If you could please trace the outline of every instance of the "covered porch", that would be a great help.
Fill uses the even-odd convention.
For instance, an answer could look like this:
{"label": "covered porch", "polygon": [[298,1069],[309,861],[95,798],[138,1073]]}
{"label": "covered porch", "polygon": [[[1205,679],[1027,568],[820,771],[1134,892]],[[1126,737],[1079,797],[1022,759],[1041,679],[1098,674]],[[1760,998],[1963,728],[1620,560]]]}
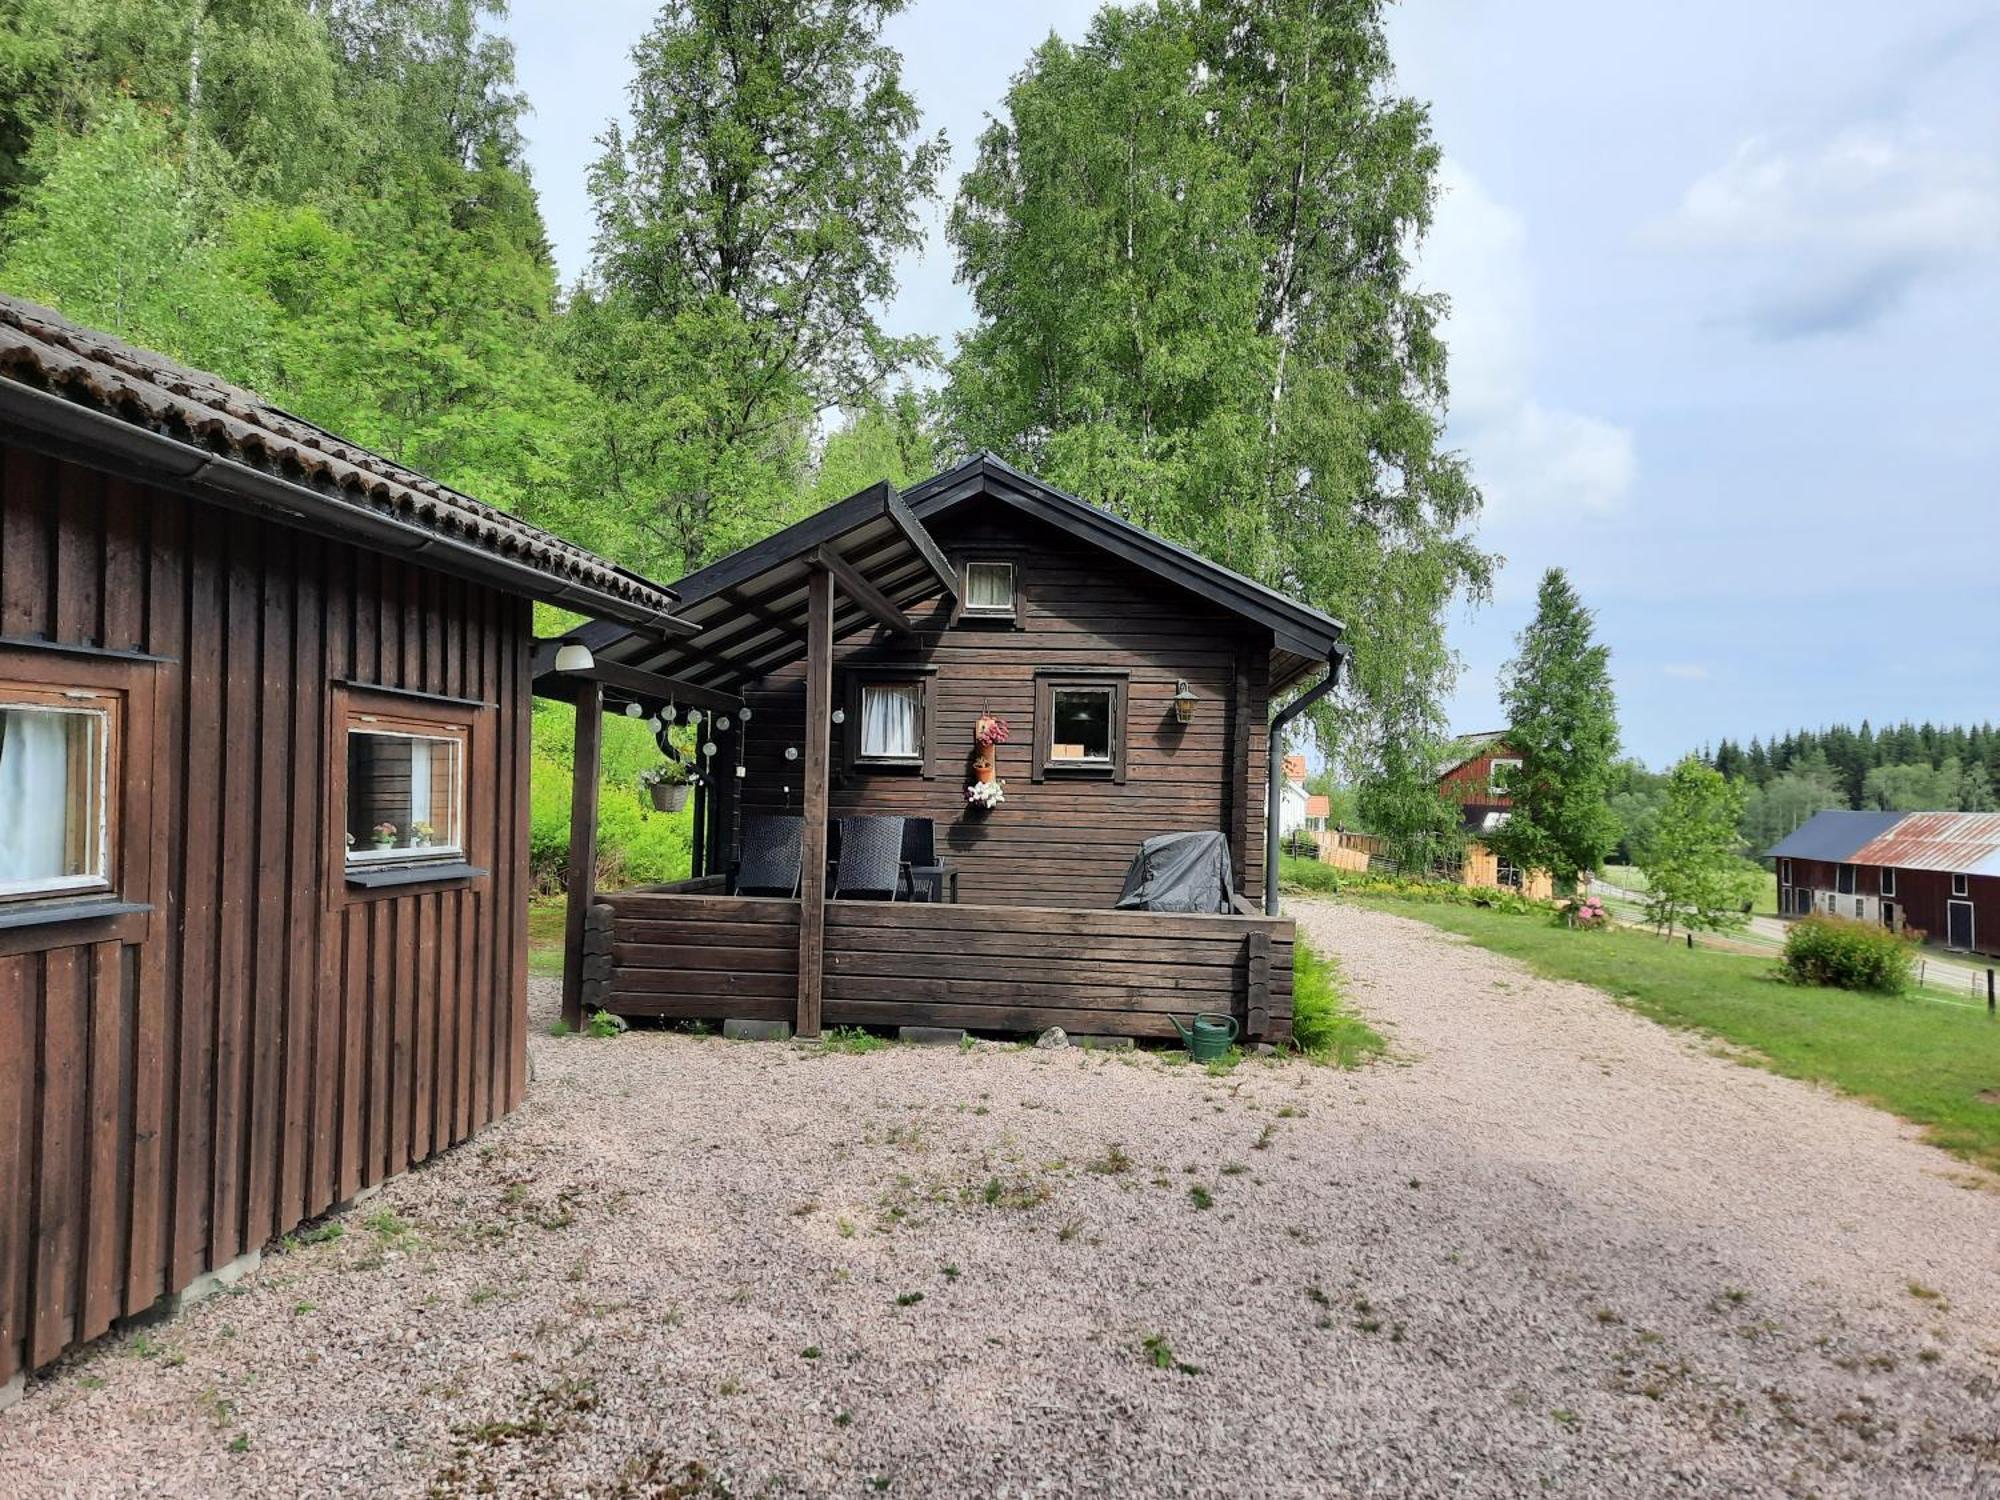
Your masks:
{"label": "covered porch", "polygon": [[[575,703],[577,723],[563,1000],[565,1020],[580,1027],[588,1010],[675,1020],[783,1022],[810,1038],[827,1026],[920,1026],[1022,1034],[1057,1026],[1076,1035],[1168,1039],[1198,1011],[1233,1015],[1245,1041],[1283,1042],[1291,1037],[1293,924],[1237,899],[1234,912],[1196,915],[1022,904],[835,898],[828,856],[837,832],[829,791],[843,715],[834,680],[835,642],[863,631],[915,653],[924,650],[916,607],[954,608],[960,585],[958,572],[891,486],[878,485],[677,583],[681,617],[701,627],[695,636],[648,640],[599,624],[539,647],[535,691]],[[695,801],[694,875],[682,883],[614,892],[594,889],[601,725],[605,713],[660,714],[706,716]],[[737,894],[746,741],[766,730],[746,697],[771,672],[804,668],[804,721],[770,728],[785,739],[785,806],[797,808],[798,884],[794,894]]]}

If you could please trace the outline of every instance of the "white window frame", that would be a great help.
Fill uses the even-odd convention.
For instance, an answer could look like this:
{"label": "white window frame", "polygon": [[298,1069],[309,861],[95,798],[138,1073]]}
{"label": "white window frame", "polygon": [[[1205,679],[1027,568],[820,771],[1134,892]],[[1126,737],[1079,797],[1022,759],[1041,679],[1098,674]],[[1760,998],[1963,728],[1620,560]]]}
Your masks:
{"label": "white window frame", "polygon": [[[925,741],[927,684],[923,678],[880,677],[861,681],[857,696],[859,721],[855,729],[856,763],[862,765],[890,765],[899,766],[921,764],[927,753]],[[906,693],[913,696],[914,704],[913,722],[914,748],[907,752],[869,751],[866,747],[867,710],[870,694],[882,692]]]}
{"label": "white window frame", "polygon": [[1961,872],[1953,872],[1952,877],[1952,884],[1951,895],[1955,898],[1962,898],[1969,897],[1969,876]]}
{"label": "white window frame", "polygon": [[1883,867],[1880,872],[1880,893],[1883,897],[1892,898],[1897,895],[1896,882],[1896,870],[1892,867]]}
{"label": "white window frame", "polygon": [[1489,794],[1495,796],[1512,796],[1501,784],[1501,770],[1505,769],[1517,771],[1523,767],[1524,761],[1519,758],[1496,758],[1489,763]]}
{"label": "white window frame", "polygon": [[[114,811],[112,770],[117,749],[117,695],[89,689],[11,683],[0,689],[0,710],[94,719],[88,765],[95,782],[91,804],[95,810],[93,869],[79,874],[0,882],[0,904],[112,889]],[[65,778],[65,798],[73,794]]]}
{"label": "white window frame", "polygon": [[1787,885],[1793,884],[1793,874],[1792,861],[1788,858],[1784,858],[1779,861],[1779,871],[1781,883]]}
{"label": "white window frame", "polygon": [[1856,867],[1849,863],[1840,863],[1836,870],[1836,892],[1840,895],[1855,895],[1858,887],[1858,879]]}
{"label": "white window frame", "polygon": [[[345,850],[345,864],[352,869],[465,857],[466,786],[469,761],[466,729],[441,724],[431,727],[359,711],[350,714],[341,746],[346,752],[357,734],[452,745],[453,774],[450,840],[420,846],[402,845],[383,849],[359,841]],[[342,808],[342,825],[344,829],[355,792],[350,775],[344,788],[349,807]]]}
{"label": "white window frame", "polygon": [[[1007,559],[967,559],[964,565],[962,580],[961,615],[975,619],[1013,619],[1017,612],[1017,578],[1016,565]],[[972,577],[975,569],[1004,569],[1006,577],[1006,603],[997,605],[975,605],[972,601]]]}

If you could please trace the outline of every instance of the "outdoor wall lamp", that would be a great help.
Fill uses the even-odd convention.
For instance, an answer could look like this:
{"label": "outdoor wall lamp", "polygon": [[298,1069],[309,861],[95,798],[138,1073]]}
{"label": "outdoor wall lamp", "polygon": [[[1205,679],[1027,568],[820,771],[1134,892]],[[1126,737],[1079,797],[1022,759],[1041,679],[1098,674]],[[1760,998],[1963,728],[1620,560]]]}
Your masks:
{"label": "outdoor wall lamp", "polygon": [[1192,722],[1196,706],[1199,700],[1186,679],[1178,679],[1176,685],[1176,691],[1172,701],[1176,718],[1179,723],[1185,725]]}
{"label": "outdoor wall lamp", "polygon": [[567,642],[559,647],[553,664],[558,672],[586,672],[595,667],[594,657],[588,647],[576,642]]}

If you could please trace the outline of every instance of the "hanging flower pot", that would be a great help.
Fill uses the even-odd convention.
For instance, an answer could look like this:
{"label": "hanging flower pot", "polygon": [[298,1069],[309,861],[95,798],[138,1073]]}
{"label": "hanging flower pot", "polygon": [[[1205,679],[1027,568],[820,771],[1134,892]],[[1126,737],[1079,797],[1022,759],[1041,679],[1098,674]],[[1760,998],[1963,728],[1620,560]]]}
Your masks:
{"label": "hanging flower pot", "polygon": [[984,751],[975,759],[973,769],[976,782],[980,784],[990,784],[996,780],[996,769],[992,753],[989,749]]}
{"label": "hanging flower pot", "polygon": [[687,804],[690,788],[686,783],[657,783],[648,788],[654,810],[671,813],[679,811]]}

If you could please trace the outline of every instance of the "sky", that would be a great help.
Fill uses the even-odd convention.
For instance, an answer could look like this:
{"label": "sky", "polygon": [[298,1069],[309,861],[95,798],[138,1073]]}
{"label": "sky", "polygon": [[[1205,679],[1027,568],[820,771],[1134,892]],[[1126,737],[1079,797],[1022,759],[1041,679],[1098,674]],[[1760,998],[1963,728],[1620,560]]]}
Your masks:
{"label": "sky", "polygon": [[[2000,718],[2000,12],[1986,0],[1670,0],[1419,0],[1390,14],[1397,89],[1428,102],[1444,163],[1436,222],[1419,252],[1419,283],[1451,298],[1449,444],[1465,453],[1487,500],[1478,537],[1505,560],[1490,604],[1453,610],[1450,637],[1464,664],[1450,719],[1460,732],[1502,724],[1497,685],[1547,567],[1566,568],[1612,649],[1626,748],[1657,767],[1712,741],[1864,719],[1969,722]],[[622,104],[630,48],[655,11],[642,0],[517,0],[508,23],[532,114],[529,159],[565,279],[586,265],[593,228],[583,177],[597,134]],[[948,132],[953,187],[1010,78],[1049,31],[1079,40],[1096,5],[1059,0],[915,0],[888,28],[929,129]],[[939,208],[925,254],[906,260],[887,326],[951,340],[971,323],[970,299],[954,281]]]}

